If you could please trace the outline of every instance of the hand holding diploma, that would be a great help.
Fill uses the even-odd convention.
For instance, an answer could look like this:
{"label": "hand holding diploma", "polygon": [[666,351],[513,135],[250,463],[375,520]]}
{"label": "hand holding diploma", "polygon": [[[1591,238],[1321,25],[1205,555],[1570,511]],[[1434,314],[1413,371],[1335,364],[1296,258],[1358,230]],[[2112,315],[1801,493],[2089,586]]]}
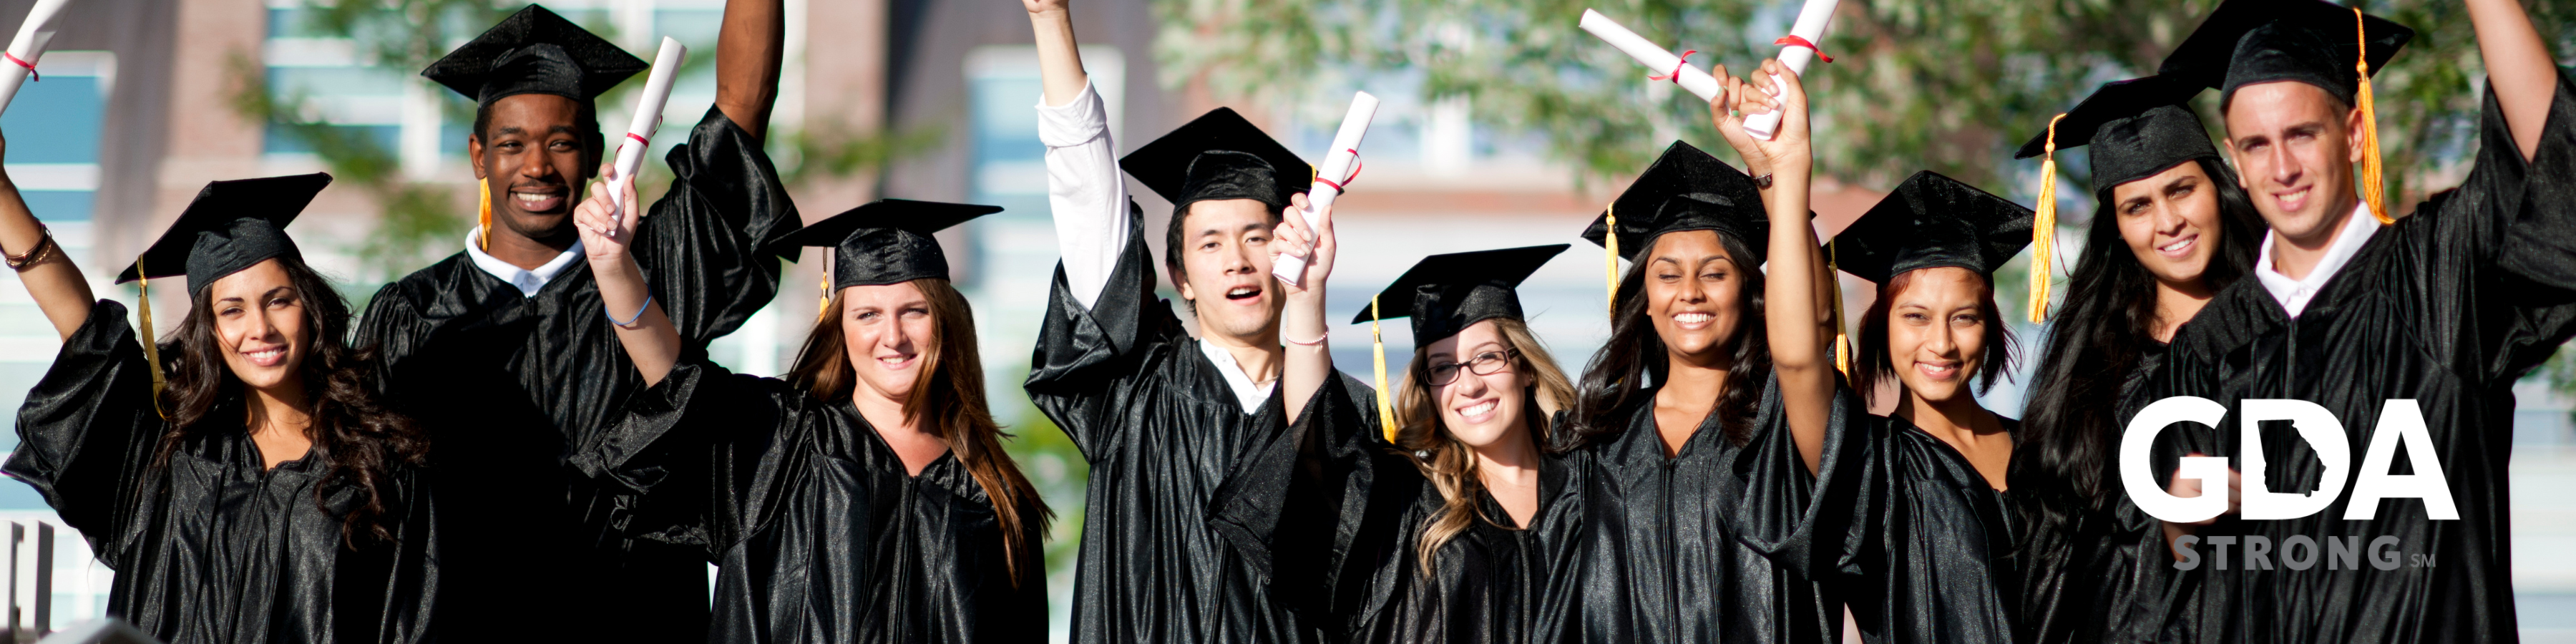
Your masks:
{"label": "hand holding diploma", "polygon": [[55,33],[58,20],[68,0],[37,0],[5,51],[7,64],[0,64],[0,111],[4,111],[24,82],[35,75],[35,67]]}
{"label": "hand holding diploma", "polygon": [[649,152],[651,137],[655,134],[677,73],[686,56],[686,47],[674,39],[664,37],[651,68],[651,72],[640,96],[629,129],[620,141],[615,155],[609,189],[614,208],[609,213],[612,225],[604,232],[612,238],[616,236],[617,224],[628,213],[633,212],[635,204],[628,200],[634,191],[633,182]]}
{"label": "hand holding diploma", "polygon": [[1669,80],[1707,101],[1719,102],[1724,93],[1719,81],[1710,73],[1688,65],[1684,59],[1649,41],[1594,10],[1586,9],[1579,22],[1580,27],[1625,53],[1655,72],[1650,78],[1657,80]]}
{"label": "hand holding diploma", "polygon": [[[1791,34],[1774,42],[1784,46],[1777,58],[1788,73],[1802,76],[1809,62],[1820,55],[1816,43],[1820,41],[1840,0],[1806,0],[1791,30]],[[1780,112],[1775,110],[1746,119],[1743,129],[1757,138],[1769,139],[1774,137],[1780,124]],[[1779,71],[1772,71],[1770,87],[1776,92],[1781,83]]]}
{"label": "hand holding diploma", "polygon": [[[1310,231],[1319,227],[1320,212],[1328,210],[1345,185],[1356,176],[1357,154],[1356,149],[1364,137],[1380,101],[1366,92],[1356,92],[1348,111],[1320,165],[1303,205],[1294,209],[1305,225],[1301,231]],[[1300,253],[1284,253],[1274,260],[1273,275],[1291,287],[1302,285],[1308,265],[1307,255]]]}

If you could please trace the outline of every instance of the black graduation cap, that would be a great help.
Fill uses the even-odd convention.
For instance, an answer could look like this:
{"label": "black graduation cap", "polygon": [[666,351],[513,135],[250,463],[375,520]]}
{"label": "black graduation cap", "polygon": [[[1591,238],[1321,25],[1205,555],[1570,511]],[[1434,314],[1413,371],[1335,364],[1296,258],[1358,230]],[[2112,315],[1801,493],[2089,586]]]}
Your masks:
{"label": "black graduation cap", "polygon": [[978,217],[1002,211],[1003,207],[896,199],[879,199],[806,226],[777,242],[782,247],[814,246],[834,248],[833,288],[895,284],[920,279],[949,277],[947,259],[933,235],[937,232]]}
{"label": "black graduation cap", "polygon": [[1686,142],[1675,141],[1581,235],[1585,240],[1607,247],[1609,222],[1616,214],[1619,257],[1632,260],[1656,237],[1664,233],[1695,230],[1713,230],[1735,239],[1754,255],[1748,263],[1760,265],[1768,242],[1768,220],[1759,191],[1749,176]]}
{"label": "black graduation cap", "polygon": [[[2106,83],[2056,121],[2055,136],[2057,148],[2088,147],[2096,197],[2121,184],[2148,177],[2194,159],[2221,159],[2200,119],[2185,103],[2203,87],[2170,77],[2152,76]],[[2018,150],[2015,159],[2029,158],[2045,154],[2050,134],[2045,128]]]}
{"label": "black graduation cap", "polygon": [[1525,319],[1515,288],[1548,261],[1570,247],[1569,243],[1434,255],[1418,261],[1379,295],[1375,311],[1363,307],[1351,324],[1411,316],[1416,348],[1454,335],[1476,322],[1494,318]]}
{"label": "black graduation cap", "polygon": [[2032,242],[2033,210],[1938,173],[1921,170],[1907,179],[1888,196],[1830,241],[1840,270],[1881,285],[1895,275],[1920,268],[1961,267],[1989,276]]}
{"label": "black graduation cap", "polygon": [[631,76],[648,68],[650,64],[541,6],[532,4],[507,18],[423,70],[420,74],[486,106],[505,96],[530,93],[551,94],[587,102]]}
{"label": "black graduation cap", "polygon": [[296,245],[282,232],[333,178],[325,173],[210,182],[177,218],[168,230],[118,276],[117,283],[185,274],[188,278],[187,287],[191,293],[200,292],[207,284],[265,260],[278,257],[301,257]]}
{"label": "black graduation cap", "polygon": [[1312,166],[1231,109],[1220,107],[1131,152],[1120,160],[1120,167],[1180,209],[1200,200],[1257,199],[1275,210],[1286,208],[1293,194],[1305,192],[1312,183]]}
{"label": "black graduation cap", "polygon": [[[2354,63],[2362,56],[2352,8],[2318,0],[2226,0],[2164,60],[2157,73],[2219,90],[2227,97],[2244,85],[2285,80],[2304,82],[2320,87],[2350,105],[2356,99],[2358,76]],[[2363,17],[2370,71],[2377,74],[2415,34],[2414,30],[2375,16]]]}

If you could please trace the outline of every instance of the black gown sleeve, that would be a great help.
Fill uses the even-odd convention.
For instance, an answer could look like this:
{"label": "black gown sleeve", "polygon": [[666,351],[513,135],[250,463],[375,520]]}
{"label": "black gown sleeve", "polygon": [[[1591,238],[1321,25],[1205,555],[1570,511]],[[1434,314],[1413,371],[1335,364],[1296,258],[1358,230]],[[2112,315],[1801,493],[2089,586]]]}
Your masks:
{"label": "black gown sleeve", "polygon": [[758,139],[736,125],[718,109],[711,106],[684,144],[673,148],[665,160],[676,176],[667,195],[654,203],[635,234],[634,252],[653,293],[661,302],[687,345],[698,346],[732,332],[775,297],[779,288],[781,255],[774,253],[780,240],[801,227],[801,218]]}
{"label": "black gown sleeve", "polygon": [[811,439],[827,413],[810,395],[776,379],[733,374],[711,364],[683,363],[629,403],[627,411],[597,441],[574,457],[572,466],[585,475],[633,493],[639,499],[620,523],[627,537],[699,548],[711,563],[722,557],[724,550],[744,541],[786,507],[788,490],[808,460],[793,442]]}
{"label": "black gown sleeve", "polygon": [[1866,406],[1846,387],[1837,386],[1828,416],[1828,425],[1818,471],[1808,472],[1783,408],[1777,376],[1767,380],[1753,434],[1741,448],[1729,452],[1722,468],[1720,498],[1734,499],[1726,518],[1737,541],[1807,579],[1832,565],[1839,547],[1829,542],[1819,545],[1819,535],[1834,535],[1842,515],[1827,510],[1828,504],[1819,502],[1835,495],[1819,493],[1821,484],[1857,489],[1851,472],[1859,470],[1859,441],[1852,439],[1852,422],[1867,415]]}
{"label": "black gown sleeve", "polygon": [[1072,293],[1060,264],[1053,275],[1049,308],[1024,386],[1034,402],[1092,462],[1106,457],[1099,450],[1117,439],[1113,433],[1126,430],[1116,414],[1144,383],[1140,357],[1148,344],[1187,340],[1187,334],[1167,303],[1153,295],[1153,265],[1142,235],[1142,212],[1130,202],[1130,234],[1116,266],[1098,298],[1087,310]]}
{"label": "black gown sleeve", "polygon": [[1313,395],[1297,421],[1243,462],[1213,495],[1209,525],[1269,579],[1273,597],[1311,623],[1347,629],[1373,606],[1388,600],[1371,582],[1380,566],[1398,560],[1409,543],[1406,518],[1422,491],[1422,477],[1406,458],[1395,453],[1378,428],[1373,390],[1338,372]]}
{"label": "black gown sleeve", "polygon": [[[2485,374],[2500,381],[2514,380],[2543,362],[2576,331],[2576,85],[2563,68],[2533,159],[2523,161],[2491,90],[2486,94],[2481,129],[2481,151],[2470,178],[2460,190],[2435,198],[2444,204],[2484,205],[2493,211],[2509,195],[2517,209],[2488,216],[2511,217],[2491,259],[2502,277],[2504,297],[2486,299],[2509,302],[2513,310],[2494,326],[2501,327],[2485,358]],[[2473,193],[2488,193],[2487,199],[2471,197]],[[2418,211],[2436,207],[2429,203]]]}
{"label": "black gown sleeve", "polygon": [[143,496],[136,486],[151,484],[148,471],[165,425],[154,406],[149,367],[123,305],[104,298],[95,303],[83,325],[66,339],[51,367],[26,398],[16,421],[21,444],[0,469],[35,488],[70,526],[81,531],[100,560],[119,569],[143,526],[130,525]]}

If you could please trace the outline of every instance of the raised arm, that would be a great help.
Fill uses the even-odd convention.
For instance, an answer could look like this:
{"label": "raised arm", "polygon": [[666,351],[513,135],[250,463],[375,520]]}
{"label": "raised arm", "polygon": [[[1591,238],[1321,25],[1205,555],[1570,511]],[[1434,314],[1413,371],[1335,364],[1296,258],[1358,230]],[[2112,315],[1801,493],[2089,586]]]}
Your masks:
{"label": "raised arm", "polygon": [[[1811,474],[1818,471],[1836,384],[1826,345],[1832,336],[1828,280],[1817,246],[1809,209],[1812,157],[1806,99],[1799,79],[1775,60],[1768,60],[1753,78],[1758,87],[1729,75],[1725,82],[1734,106],[1711,103],[1712,118],[1756,178],[1769,175],[1773,183],[1761,192],[1770,225],[1765,283],[1765,315],[1774,369],[1780,384],[1784,410],[1801,456]],[[1761,141],[1743,131],[1743,114],[1783,110],[1787,111],[1775,138]],[[1765,93],[1774,74],[1783,81],[1777,100]]]}
{"label": "raised arm", "polygon": [[2481,57],[2488,73],[2488,85],[2495,94],[2506,122],[2525,161],[2531,160],[2536,153],[2557,85],[2558,67],[2541,36],[2517,0],[2465,0],[2479,45]]}
{"label": "raised arm", "polygon": [[755,137],[763,137],[775,100],[781,72],[784,33],[783,0],[728,0],[725,4],[717,49],[718,88],[715,104],[736,125]]}
{"label": "raised arm", "polygon": [[1045,105],[1060,106],[1072,101],[1088,83],[1087,73],[1082,65],[1069,12],[1068,0],[1022,0],[1024,7],[1030,14],[1041,68]]}
{"label": "raised arm", "polygon": [[1130,235],[1130,199],[1116,159],[1117,151],[1108,127],[1106,105],[1089,82],[1080,60],[1066,0],[1022,0],[1031,18],[1044,89],[1039,112],[1039,137],[1047,149],[1044,156],[1048,174],[1049,202],[1055,224],[1066,283],[1075,300],[1087,309],[1096,304],[1123,252]]}
{"label": "raised arm", "polygon": [[[80,270],[59,246],[46,239],[47,234],[5,172],[0,172],[0,251],[14,258],[38,254],[32,263],[18,269],[18,276],[60,337],[68,340],[91,314],[95,298]],[[37,248],[40,243],[47,245],[40,254]],[[5,151],[5,142],[0,142],[0,151]]]}
{"label": "raised arm", "polygon": [[[575,211],[575,221],[606,312],[623,347],[648,386],[657,384],[673,369],[681,350],[681,336],[659,302],[652,298],[644,274],[627,245],[634,238],[640,217],[626,216],[610,220],[612,205],[607,190],[593,190]],[[601,169],[601,178],[614,186],[612,164]],[[625,203],[634,203],[635,195],[631,184],[626,185]]]}
{"label": "raised arm", "polygon": [[1319,211],[1315,228],[1308,230],[1300,212],[1308,202],[1305,194],[1294,195],[1274,234],[1273,248],[1277,253],[1309,258],[1304,288],[1281,281],[1276,282],[1288,293],[1282,313],[1280,335],[1287,344],[1281,380],[1283,399],[1289,422],[1294,423],[1309,401],[1334,374],[1327,337],[1325,302],[1326,286],[1336,252],[1330,205]]}

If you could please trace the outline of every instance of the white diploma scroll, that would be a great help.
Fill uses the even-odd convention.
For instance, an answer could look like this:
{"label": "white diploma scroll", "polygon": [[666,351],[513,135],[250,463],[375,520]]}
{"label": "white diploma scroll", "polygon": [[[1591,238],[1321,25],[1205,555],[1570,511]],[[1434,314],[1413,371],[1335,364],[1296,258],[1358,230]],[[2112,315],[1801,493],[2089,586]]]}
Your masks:
{"label": "white diploma scroll", "polygon": [[[1357,156],[1356,148],[1361,144],[1380,102],[1376,97],[1365,92],[1356,92],[1347,112],[1332,141],[1331,146],[1316,169],[1316,177],[1308,193],[1308,207],[1299,212],[1310,231],[1317,225],[1318,212],[1330,206],[1341,191],[1341,187],[1353,177]],[[1287,284],[1303,287],[1307,259],[1289,255],[1282,255],[1274,261],[1273,275]]]}
{"label": "white diploma scroll", "polygon": [[18,91],[34,72],[33,67],[42,56],[56,31],[56,24],[68,0],[37,0],[6,49],[8,59],[0,62],[0,111],[4,111]]}
{"label": "white diploma scroll", "polygon": [[1658,75],[1675,75],[1658,80],[1669,80],[1706,101],[1718,101],[1724,89],[1717,79],[1705,71],[1689,65],[1681,58],[1670,51],[1645,39],[1594,10],[1586,9],[1579,22],[1580,27],[1630,56]]}
{"label": "white diploma scroll", "polygon": [[[686,47],[675,39],[664,37],[650,69],[647,81],[638,99],[630,126],[619,143],[615,157],[616,185],[610,187],[612,200],[622,200],[626,189],[632,186],[649,151],[650,141],[661,121],[661,115],[686,54]],[[617,217],[633,212],[633,204],[618,202]]]}
{"label": "white diploma scroll", "polygon": [[[1838,5],[1838,0],[1806,0],[1791,30],[1792,35],[1811,44],[1819,44]],[[1777,57],[1786,68],[1802,77],[1817,52],[1810,47],[1798,45],[1786,45]],[[1746,133],[1766,140],[1773,138],[1783,113],[1775,110],[1767,113],[1752,115],[1745,120]],[[1783,80],[1773,74],[1774,97]]]}

